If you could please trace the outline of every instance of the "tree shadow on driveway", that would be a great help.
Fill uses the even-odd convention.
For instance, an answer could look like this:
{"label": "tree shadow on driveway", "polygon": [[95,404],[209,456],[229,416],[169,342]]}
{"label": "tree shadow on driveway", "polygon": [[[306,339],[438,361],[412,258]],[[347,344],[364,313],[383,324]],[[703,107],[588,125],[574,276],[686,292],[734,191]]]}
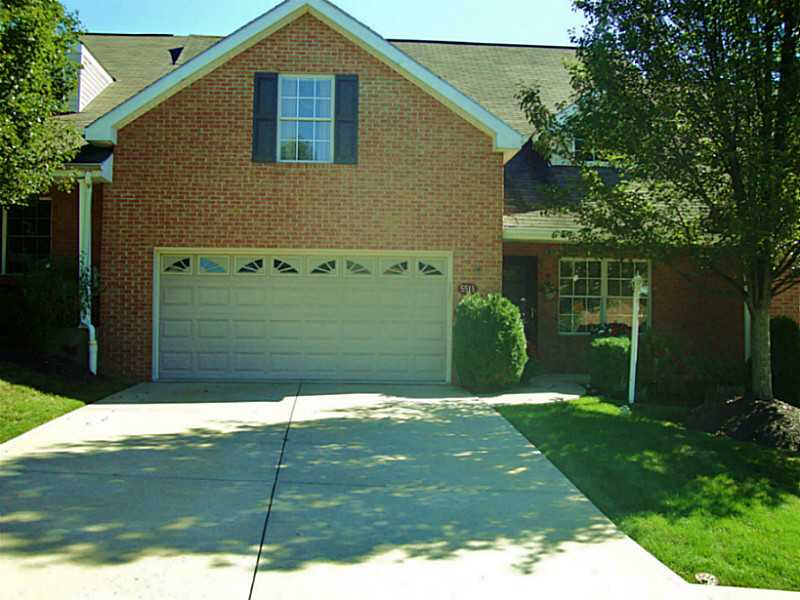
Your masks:
{"label": "tree shadow on driveway", "polygon": [[[293,571],[312,563],[357,564],[393,549],[409,557],[438,561],[466,553],[515,547],[514,569],[527,574],[543,558],[559,552],[567,542],[595,543],[622,537],[607,520],[547,461],[484,404],[464,400],[416,402],[383,399],[368,406],[299,411],[288,436],[282,469],[261,563],[272,570]],[[198,427],[170,433],[140,434],[70,443],[68,439],[56,440],[52,447],[5,457],[0,464],[0,552],[9,560],[35,558],[44,566],[53,562],[92,565],[124,565],[145,557],[218,556],[217,566],[225,566],[230,556],[256,556],[287,423],[242,423],[233,414],[224,427]]]}

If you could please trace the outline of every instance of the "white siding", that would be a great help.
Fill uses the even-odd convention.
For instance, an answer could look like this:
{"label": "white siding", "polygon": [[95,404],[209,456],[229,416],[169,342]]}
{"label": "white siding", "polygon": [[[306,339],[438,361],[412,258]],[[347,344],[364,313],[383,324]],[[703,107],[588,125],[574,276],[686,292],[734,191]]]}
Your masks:
{"label": "white siding", "polygon": [[85,46],[81,44],[75,52],[70,57],[77,62],[79,61],[82,67],[79,74],[78,89],[71,99],[71,109],[76,112],[81,112],[114,80]]}

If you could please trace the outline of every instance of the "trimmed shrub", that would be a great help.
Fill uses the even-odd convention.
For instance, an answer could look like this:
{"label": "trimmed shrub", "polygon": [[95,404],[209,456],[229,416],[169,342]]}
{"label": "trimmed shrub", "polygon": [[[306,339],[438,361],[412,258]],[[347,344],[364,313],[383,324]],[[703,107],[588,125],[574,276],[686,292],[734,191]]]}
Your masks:
{"label": "trimmed shrub", "polygon": [[774,317],[770,323],[771,347],[771,356],[774,394],[777,399],[796,406],[800,406],[800,326],[788,316]]}
{"label": "trimmed shrub", "polygon": [[63,328],[76,327],[79,321],[81,303],[80,284],[78,280],[79,267],[68,259],[54,258],[37,263],[19,279],[19,290],[20,306],[25,316],[25,325],[22,335],[25,343],[32,352],[39,354],[45,354],[52,351],[52,343],[58,331]]}
{"label": "trimmed shrub", "polygon": [[465,297],[457,306],[454,330],[454,357],[455,367],[462,384],[471,389],[495,389],[518,383],[528,358],[523,324],[518,308],[509,300],[499,295],[483,296],[472,294]]}
{"label": "trimmed shrub", "polygon": [[628,338],[620,337],[605,337],[592,340],[588,356],[591,387],[601,393],[614,397],[623,397],[627,385],[629,368],[630,347],[631,343]]}

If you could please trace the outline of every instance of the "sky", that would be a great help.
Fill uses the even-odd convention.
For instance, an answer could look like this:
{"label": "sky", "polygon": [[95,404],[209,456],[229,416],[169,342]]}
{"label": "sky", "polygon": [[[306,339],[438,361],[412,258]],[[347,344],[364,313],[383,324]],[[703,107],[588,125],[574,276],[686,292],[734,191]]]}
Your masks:
{"label": "sky", "polygon": [[[396,38],[549,45],[570,45],[569,30],[581,27],[582,19],[579,13],[572,12],[570,0],[334,0],[335,4],[386,38]],[[156,33],[226,35],[278,4],[277,0],[61,0],[69,10],[77,11],[85,29],[91,32],[116,33]]]}

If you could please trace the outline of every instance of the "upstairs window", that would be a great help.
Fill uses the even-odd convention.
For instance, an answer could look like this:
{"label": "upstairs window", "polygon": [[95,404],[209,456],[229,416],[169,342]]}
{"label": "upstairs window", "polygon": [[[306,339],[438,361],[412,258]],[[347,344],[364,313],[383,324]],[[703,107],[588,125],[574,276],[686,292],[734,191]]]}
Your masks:
{"label": "upstairs window", "polygon": [[279,160],[283,162],[332,162],[332,156],[334,81],[333,77],[303,77],[281,76],[279,80]]}
{"label": "upstairs window", "polygon": [[1,243],[3,260],[0,266],[3,274],[11,274],[22,273],[30,269],[33,264],[50,256],[51,248],[51,201],[47,199],[38,199],[33,201],[27,206],[14,206],[7,209],[4,214]]}
{"label": "upstairs window", "polygon": [[283,75],[276,73],[256,73],[254,83],[252,160],[257,163],[282,163],[358,164],[359,106],[359,77],[354,74],[341,74],[333,76]]}

